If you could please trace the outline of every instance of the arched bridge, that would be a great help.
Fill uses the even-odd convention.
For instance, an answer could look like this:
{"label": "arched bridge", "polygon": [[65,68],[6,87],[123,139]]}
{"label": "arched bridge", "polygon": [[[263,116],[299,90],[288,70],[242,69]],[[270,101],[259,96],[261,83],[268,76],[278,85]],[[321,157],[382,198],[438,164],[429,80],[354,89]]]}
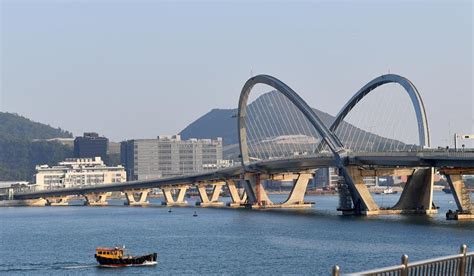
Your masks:
{"label": "arched bridge", "polygon": [[[43,199],[50,204],[65,204],[69,195],[83,195],[89,205],[105,205],[108,192],[121,191],[126,194],[128,205],[142,205],[147,203],[146,197],[150,188],[159,188],[163,190],[165,205],[185,205],[184,195],[189,187],[195,186],[199,192],[201,206],[220,206],[224,203],[218,199],[222,188],[226,187],[232,200],[229,206],[255,208],[295,208],[312,206],[304,201],[304,195],[309,181],[320,168],[334,167],[340,175],[338,186],[340,197],[340,210],[346,214],[366,214],[422,213],[429,214],[438,212],[432,200],[434,172],[439,171],[446,175],[459,209],[457,215],[472,216],[472,205],[461,176],[465,174],[474,174],[474,152],[431,149],[427,115],[421,95],[411,81],[399,75],[389,74],[373,79],[354,94],[334,118],[311,108],[294,90],[277,78],[267,75],[260,75],[250,78],[243,86],[238,105],[239,165],[234,167],[194,175],[66,189],[16,193],[9,198],[24,202],[35,199]],[[398,203],[390,209],[382,209],[376,204],[363,181],[364,177],[375,176],[397,176],[406,175],[408,179]],[[287,200],[280,203],[271,202],[262,183],[266,180],[293,180],[293,188]],[[252,97],[258,96],[259,91],[265,92],[251,102]],[[213,188],[211,194],[207,192],[209,185]]]}

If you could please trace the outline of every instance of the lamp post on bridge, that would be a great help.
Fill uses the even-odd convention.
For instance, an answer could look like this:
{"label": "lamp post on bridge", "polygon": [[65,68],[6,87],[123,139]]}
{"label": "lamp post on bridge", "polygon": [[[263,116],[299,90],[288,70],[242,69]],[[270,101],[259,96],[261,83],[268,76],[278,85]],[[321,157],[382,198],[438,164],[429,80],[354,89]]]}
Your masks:
{"label": "lamp post on bridge", "polygon": [[455,132],[454,137],[454,146],[456,152],[457,149],[457,135]]}

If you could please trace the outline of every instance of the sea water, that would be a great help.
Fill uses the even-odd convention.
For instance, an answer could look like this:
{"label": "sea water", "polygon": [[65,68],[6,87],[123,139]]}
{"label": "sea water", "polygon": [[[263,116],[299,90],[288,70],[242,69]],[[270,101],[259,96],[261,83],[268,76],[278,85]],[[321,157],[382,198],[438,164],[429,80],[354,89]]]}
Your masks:
{"label": "sea water", "polygon": [[[343,272],[351,272],[398,264],[402,254],[408,254],[411,261],[458,253],[461,244],[467,244],[470,250],[474,250],[474,222],[446,221],[445,214],[448,209],[456,210],[452,195],[435,192],[433,201],[440,207],[439,214],[432,217],[415,215],[399,215],[364,217],[343,217],[337,212],[338,196],[307,196],[306,200],[316,202],[314,208],[303,210],[256,210],[217,208],[175,207],[172,211],[159,205],[160,199],[150,199],[155,205],[148,207],[127,207],[119,200],[110,201],[113,206],[101,207],[70,206],[62,207],[22,207],[0,208],[0,274],[9,275],[158,275],[271,275],[329,275],[333,265],[339,265]],[[94,256],[96,246],[123,246],[135,255],[158,252],[158,263],[154,266],[115,268],[104,268],[97,266]],[[401,195],[373,195],[381,206],[392,206]],[[274,195],[272,200],[284,200],[282,195]],[[189,198],[190,205],[197,199]],[[195,210],[198,216],[193,217]]]}

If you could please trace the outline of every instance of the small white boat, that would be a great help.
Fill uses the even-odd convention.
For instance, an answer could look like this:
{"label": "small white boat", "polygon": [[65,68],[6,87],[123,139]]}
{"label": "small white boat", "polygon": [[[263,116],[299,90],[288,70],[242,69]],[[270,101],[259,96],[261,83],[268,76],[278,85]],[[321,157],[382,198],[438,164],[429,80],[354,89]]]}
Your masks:
{"label": "small white boat", "polygon": [[382,193],[385,194],[397,194],[397,191],[392,191],[394,190],[390,187],[389,187],[385,189],[384,189]]}

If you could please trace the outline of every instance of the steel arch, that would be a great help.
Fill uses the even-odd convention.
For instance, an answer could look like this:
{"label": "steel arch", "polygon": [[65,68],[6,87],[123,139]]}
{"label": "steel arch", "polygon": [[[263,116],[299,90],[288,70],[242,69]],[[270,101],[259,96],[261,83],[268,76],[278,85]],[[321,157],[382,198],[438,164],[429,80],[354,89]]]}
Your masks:
{"label": "steel arch", "polygon": [[361,88],[345,105],[338,114],[330,129],[333,134],[337,128],[347,115],[358,102],[373,90],[379,86],[390,83],[398,83],[403,87],[408,94],[414,107],[417,119],[420,145],[424,147],[430,147],[430,140],[428,124],[424,103],[420,94],[412,82],[406,78],[395,74],[385,74],[374,79]]}
{"label": "steel arch", "polygon": [[338,161],[340,158],[339,153],[344,151],[344,148],[340,141],[330,132],[320,119],[300,96],[288,86],[284,83],[276,78],[268,75],[258,75],[251,78],[244,84],[239,98],[238,113],[239,144],[240,148],[242,166],[245,166],[249,161],[247,142],[247,135],[245,119],[247,115],[247,106],[248,98],[253,87],[257,84],[266,84],[276,89],[286,97],[299,109],[315,128],[318,133],[327,144],[330,149]]}

